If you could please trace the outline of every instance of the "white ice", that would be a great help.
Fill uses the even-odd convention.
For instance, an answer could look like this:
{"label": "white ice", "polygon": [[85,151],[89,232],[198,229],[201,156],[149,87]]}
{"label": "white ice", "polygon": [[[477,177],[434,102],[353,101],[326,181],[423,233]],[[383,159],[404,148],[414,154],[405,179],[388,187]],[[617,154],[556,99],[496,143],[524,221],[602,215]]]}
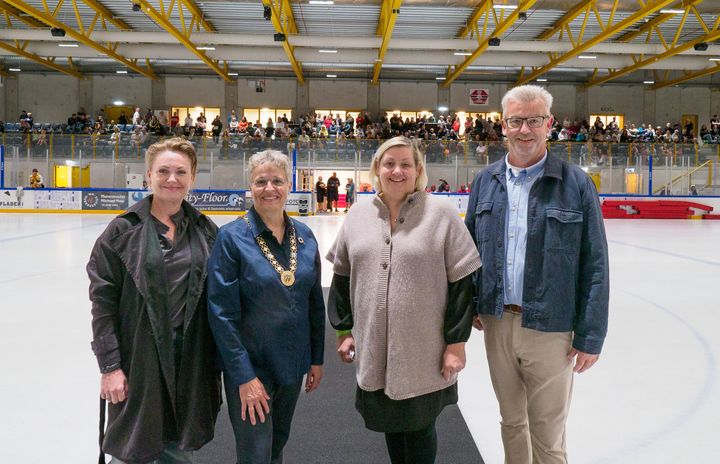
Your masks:
{"label": "white ice", "polygon": [[[576,376],[567,434],[570,463],[714,463],[720,455],[720,385],[718,377],[720,310],[717,291],[720,286],[720,221],[676,221],[606,220],[611,262],[611,313],[609,333],[599,363],[587,372]],[[98,370],[90,348],[90,315],[85,267],[91,247],[112,216],[63,214],[0,214],[0,334],[0,463],[91,463],[97,457]],[[498,410],[488,376],[481,333],[475,332],[468,344],[468,366],[460,376],[460,408],[486,463],[502,463]],[[341,216],[300,218],[312,227],[325,254],[343,221]],[[323,285],[330,285],[331,266],[323,266]],[[219,225],[232,221],[232,216],[212,216]]]}

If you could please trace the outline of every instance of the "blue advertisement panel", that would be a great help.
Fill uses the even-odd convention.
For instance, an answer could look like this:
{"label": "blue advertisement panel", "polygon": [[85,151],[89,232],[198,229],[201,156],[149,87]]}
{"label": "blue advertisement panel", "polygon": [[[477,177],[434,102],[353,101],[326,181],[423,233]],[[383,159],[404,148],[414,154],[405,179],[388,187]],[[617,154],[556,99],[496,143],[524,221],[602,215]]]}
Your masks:
{"label": "blue advertisement panel", "polygon": [[200,210],[211,211],[246,211],[244,191],[190,191],[187,196],[186,199],[191,205]]}
{"label": "blue advertisement panel", "polygon": [[89,191],[83,191],[82,200],[82,210],[125,210],[128,206],[128,196],[127,191],[112,191],[93,190]]}

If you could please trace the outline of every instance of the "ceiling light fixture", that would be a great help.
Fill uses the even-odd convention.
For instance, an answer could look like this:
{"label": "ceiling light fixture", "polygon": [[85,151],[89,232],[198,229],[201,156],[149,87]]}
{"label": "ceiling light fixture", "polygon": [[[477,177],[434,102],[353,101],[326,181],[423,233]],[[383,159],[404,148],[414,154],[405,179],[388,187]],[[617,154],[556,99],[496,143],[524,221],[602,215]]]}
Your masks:
{"label": "ceiling light fixture", "polygon": [[448,111],[448,107],[444,106],[439,106],[438,109],[438,111],[445,112],[443,111]]}
{"label": "ceiling light fixture", "polygon": [[124,105],[124,102],[119,100],[115,101],[112,103],[116,106],[120,106]]}
{"label": "ceiling light fixture", "polygon": [[316,5],[334,5],[334,1],[330,0],[311,0],[307,3],[311,4]]}
{"label": "ceiling light fixture", "polygon": [[210,51],[215,50],[215,47],[211,46],[197,46],[196,49],[199,50],[206,50]]}
{"label": "ceiling light fixture", "polygon": [[335,78],[338,76],[335,74],[326,74],[326,77],[329,78]]}
{"label": "ceiling light fixture", "polygon": [[320,53],[337,53],[337,50],[333,49],[321,49],[317,51]]}
{"label": "ceiling light fixture", "polygon": [[496,9],[513,10],[517,9],[517,5],[493,5],[493,8]]}
{"label": "ceiling light fixture", "polygon": [[457,56],[470,56],[473,54],[469,52],[454,52],[454,55]]}
{"label": "ceiling light fixture", "polygon": [[665,14],[682,14],[686,11],[682,9],[662,9],[661,8],[660,13]]}
{"label": "ceiling light fixture", "polygon": [[125,70],[116,70],[116,73],[119,74],[126,74],[129,73]]}
{"label": "ceiling light fixture", "polygon": [[578,55],[577,59],[595,59],[598,58],[594,55]]}
{"label": "ceiling light fixture", "polygon": [[655,84],[655,81],[653,80],[646,80],[642,82],[645,84]]}
{"label": "ceiling light fixture", "polygon": [[59,43],[58,45],[59,47],[70,48],[76,48],[80,46],[76,43]]}
{"label": "ceiling light fixture", "polygon": [[537,82],[547,82],[547,78],[539,78],[538,77]]}
{"label": "ceiling light fixture", "polygon": [[720,61],[720,58],[709,58],[709,61]]}
{"label": "ceiling light fixture", "polygon": [[9,68],[8,70],[12,72],[21,72],[21,69],[19,68]]}
{"label": "ceiling light fixture", "polygon": [[227,75],[230,76],[238,76],[238,73],[236,72],[228,72]]}
{"label": "ceiling light fixture", "polygon": [[446,77],[444,77],[438,76],[440,77],[436,77],[435,79],[441,81],[447,80],[446,79]]}

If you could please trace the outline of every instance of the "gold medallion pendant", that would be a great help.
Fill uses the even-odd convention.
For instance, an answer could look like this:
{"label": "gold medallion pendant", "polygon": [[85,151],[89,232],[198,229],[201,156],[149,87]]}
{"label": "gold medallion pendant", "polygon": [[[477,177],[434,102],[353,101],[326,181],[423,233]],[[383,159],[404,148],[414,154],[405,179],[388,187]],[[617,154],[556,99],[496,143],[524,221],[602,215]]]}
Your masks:
{"label": "gold medallion pendant", "polygon": [[[272,253],[269,247],[263,238],[259,235],[255,237],[257,243],[263,254],[275,270],[279,275],[282,284],[287,287],[292,286],[295,282],[295,272],[297,269],[297,242],[303,243],[302,238],[297,238],[295,228],[291,226],[289,231],[290,251],[290,265],[288,270],[283,268]],[[250,227],[250,222],[247,216],[243,217]]]}
{"label": "gold medallion pendant", "polygon": [[293,285],[295,281],[295,276],[293,272],[289,270],[286,270],[281,273],[281,281],[284,285],[289,287]]}

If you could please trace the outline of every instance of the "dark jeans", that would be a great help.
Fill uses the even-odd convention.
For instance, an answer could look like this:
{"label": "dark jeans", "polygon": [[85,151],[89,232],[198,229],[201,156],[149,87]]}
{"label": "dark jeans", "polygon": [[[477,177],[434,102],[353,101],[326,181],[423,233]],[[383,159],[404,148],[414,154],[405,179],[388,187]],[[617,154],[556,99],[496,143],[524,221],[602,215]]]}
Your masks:
{"label": "dark jeans", "polygon": [[268,401],[270,413],[265,415],[265,422],[261,423],[258,418],[254,427],[247,416],[245,422],[241,418],[241,404],[238,389],[230,385],[228,379],[224,375],[224,382],[230,420],[232,424],[236,442],[237,464],[282,464],[282,453],[289,436],[293,414],[301,390],[302,382],[291,385],[279,385],[268,383],[262,383],[271,399]]}
{"label": "dark jeans", "polygon": [[437,437],[435,427],[435,421],[425,428],[420,430],[409,432],[385,433],[385,438],[390,458],[392,464],[434,464],[437,452]]}

